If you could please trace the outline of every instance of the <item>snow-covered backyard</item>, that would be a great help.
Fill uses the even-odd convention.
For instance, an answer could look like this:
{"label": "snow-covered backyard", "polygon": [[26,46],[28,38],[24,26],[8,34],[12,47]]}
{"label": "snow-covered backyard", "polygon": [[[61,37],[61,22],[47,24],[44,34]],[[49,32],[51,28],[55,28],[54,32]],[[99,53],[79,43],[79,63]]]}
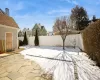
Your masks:
{"label": "snow-covered backyard", "polygon": [[62,47],[38,47],[28,46],[24,46],[25,50],[21,52],[20,52],[23,56],[24,54],[25,59],[29,59],[35,61],[44,69],[46,73],[51,74],[52,74],[53,78],[53,80],[100,80],[100,69],[94,64],[96,63],[91,60],[90,60],[86,54],[87,53],[82,52],[77,48],[73,49],[75,48],[66,48],[66,49],[63,54],[63,52]]}

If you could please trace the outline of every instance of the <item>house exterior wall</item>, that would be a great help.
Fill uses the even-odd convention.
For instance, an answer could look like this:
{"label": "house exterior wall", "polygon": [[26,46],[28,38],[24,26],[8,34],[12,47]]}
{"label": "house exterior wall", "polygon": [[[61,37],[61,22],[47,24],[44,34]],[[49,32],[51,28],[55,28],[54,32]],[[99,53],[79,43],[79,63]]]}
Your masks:
{"label": "house exterior wall", "polygon": [[7,32],[11,32],[12,34],[12,36],[13,40],[12,38],[13,42],[11,43],[13,43],[12,47],[13,45],[13,49],[19,48],[18,47],[18,29],[16,28],[12,28],[5,26],[0,25],[0,40],[5,40],[6,38],[6,34]]}

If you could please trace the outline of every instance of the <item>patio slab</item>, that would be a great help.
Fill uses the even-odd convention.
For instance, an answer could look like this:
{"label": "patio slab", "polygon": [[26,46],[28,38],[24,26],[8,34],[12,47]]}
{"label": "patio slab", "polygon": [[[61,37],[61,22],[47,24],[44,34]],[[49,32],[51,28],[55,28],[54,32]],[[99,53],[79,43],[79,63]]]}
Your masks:
{"label": "patio slab", "polygon": [[8,55],[10,56],[4,55],[6,56],[5,58],[3,54],[3,57],[0,57],[0,80],[50,80],[48,77],[47,79],[42,77],[42,76],[40,75],[44,73],[40,66],[36,63],[33,61],[32,61],[25,59],[24,58],[22,55],[18,54],[13,54],[15,55]]}

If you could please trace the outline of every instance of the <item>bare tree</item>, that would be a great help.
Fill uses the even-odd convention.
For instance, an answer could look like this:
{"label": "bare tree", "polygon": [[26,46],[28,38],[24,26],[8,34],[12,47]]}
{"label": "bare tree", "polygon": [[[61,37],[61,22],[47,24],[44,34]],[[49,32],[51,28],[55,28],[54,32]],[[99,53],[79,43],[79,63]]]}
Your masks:
{"label": "bare tree", "polygon": [[[63,41],[63,50],[65,50],[65,40],[67,35],[68,35],[70,25],[69,27],[70,23],[69,25],[69,18],[66,18],[66,16],[62,16],[62,17],[57,18],[55,22],[54,27],[58,29],[57,32],[60,34]],[[68,22],[67,23],[67,21],[68,21]]]}

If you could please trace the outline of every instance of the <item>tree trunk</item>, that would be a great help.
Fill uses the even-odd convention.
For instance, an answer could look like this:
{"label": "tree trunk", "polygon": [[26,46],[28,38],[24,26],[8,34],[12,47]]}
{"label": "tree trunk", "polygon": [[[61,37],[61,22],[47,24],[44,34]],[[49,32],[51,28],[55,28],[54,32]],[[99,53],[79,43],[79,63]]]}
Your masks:
{"label": "tree trunk", "polygon": [[63,40],[63,50],[65,50],[65,40]]}

